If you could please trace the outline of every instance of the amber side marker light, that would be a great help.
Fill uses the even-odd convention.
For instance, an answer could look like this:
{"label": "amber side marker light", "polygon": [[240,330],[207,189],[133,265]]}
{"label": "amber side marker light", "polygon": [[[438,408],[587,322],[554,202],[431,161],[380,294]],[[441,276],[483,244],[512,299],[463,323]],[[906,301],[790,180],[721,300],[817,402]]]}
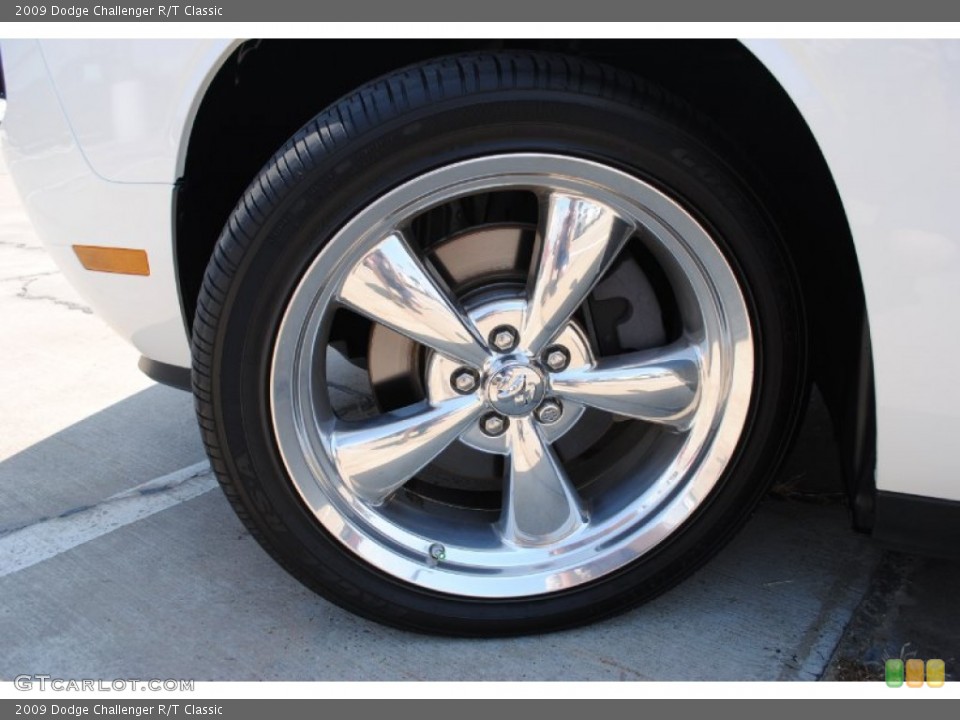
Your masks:
{"label": "amber side marker light", "polygon": [[147,253],[140,249],[94,246],[84,245],[73,245],[73,250],[84,268],[91,271],[148,276],[150,271]]}

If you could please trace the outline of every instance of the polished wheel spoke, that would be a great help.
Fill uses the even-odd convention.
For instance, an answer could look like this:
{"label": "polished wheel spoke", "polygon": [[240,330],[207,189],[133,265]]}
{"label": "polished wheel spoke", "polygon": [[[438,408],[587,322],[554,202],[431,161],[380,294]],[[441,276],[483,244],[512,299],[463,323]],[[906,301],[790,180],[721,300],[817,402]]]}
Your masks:
{"label": "polished wheel spoke", "polygon": [[567,370],[551,377],[551,391],[563,398],[619,415],[670,426],[680,430],[686,429],[696,411],[700,396],[700,355],[696,346],[682,342],[663,348],[635,352],[601,360],[595,365]]}
{"label": "polished wheel spoke", "polygon": [[588,295],[635,229],[634,225],[621,218],[615,211],[603,204],[575,196],[555,192],[549,195],[541,228],[542,240],[540,254],[528,284],[528,305],[521,332],[521,343],[533,354],[539,353],[559,332]]}
{"label": "polished wheel spoke", "polygon": [[476,367],[481,367],[489,354],[471,322],[431,275],[412,251],[400,233],[395,231],[366,253],[343,280],[338,295],[340,301],[359,313],[443,354]]}
{"label": "polished wheel spoke", "polygon": [[545,443],[530,416],[512,419],[507,432],[510,457],[510,467],[501,520],[501,532],[507,541],[520,546],[537,546],[554,542],[571,534],[586,523],[586,514],[579,497],[549,445]]}
{"label": "polished wheel spoke", "polygon": [[334,460],[341,476],[355,494],[371,505],[378,505],[454,441],[467,426],[476,421],[481,412],[482,404],[475,395],[455,397],[432,406],[425,402],[381,415],[369,421],[354,423],[338,422],[331,439]]}

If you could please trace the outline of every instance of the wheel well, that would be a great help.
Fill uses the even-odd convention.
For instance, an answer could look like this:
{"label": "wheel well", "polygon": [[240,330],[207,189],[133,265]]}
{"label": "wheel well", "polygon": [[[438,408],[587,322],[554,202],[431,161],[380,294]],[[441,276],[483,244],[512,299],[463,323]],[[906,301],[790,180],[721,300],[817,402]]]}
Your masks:
{"label": "wheel well", "polygon": [[191,132],[183,175],[177,186],[175,247],[184,317],[191,323],[203,274],[224,223],[245,188],[271,156],[293,133],[330,103],[361,84],[405,65],[445,54],[492,49],[515,48],[560,52],[589,57],[640,75],[688,101],[715,122],[748,162],[751,186],[775,216],[797,270],[807,315],[811,377],[820,389],[832,418],[857,527],[870,527],[873,490],[873,386],[863,290],[853,242],[838,192],[817,144],[797,109],[778,83],[752,54],[737,41],[610,40],[594,41],[392,41],[263,41],[244,42],[223,64],[205,94]]}

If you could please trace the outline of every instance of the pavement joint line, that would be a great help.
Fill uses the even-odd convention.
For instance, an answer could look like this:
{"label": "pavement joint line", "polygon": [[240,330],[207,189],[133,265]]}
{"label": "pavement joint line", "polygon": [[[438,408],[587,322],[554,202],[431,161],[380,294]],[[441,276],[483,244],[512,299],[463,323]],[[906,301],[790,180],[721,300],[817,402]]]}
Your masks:
{"label": "pavement joint line", "polygon": [[30,273],[16,276],[6,277],[0,277],[0,283],[13,282],[24,282],[34,280],[40,278],[53,276],[62,274],[58,271],[46,271],[44,272]]}
{"label": "pavement joint line", "polygon": [[23,282],[20,289],[16,295],[17,298],[31,301],[47,301],[59,306],[65,307],[69,310],[74,310],[82,312],[86,314],[93,314],[93,310],[89,306],[69,300],[64,300],[52,295],[41,295],[33,294],[30,289],[31,285],[42,276],[39,275],[30,277]]}
{"label": "pavement joint line", "polygon": [[67,511],[56,517],[43,519],[14,531],[0,538],[0,578],[28,568],[123,527],[202,495],[218,485],[206,460],[151,480],[107,498],[96,505]]}

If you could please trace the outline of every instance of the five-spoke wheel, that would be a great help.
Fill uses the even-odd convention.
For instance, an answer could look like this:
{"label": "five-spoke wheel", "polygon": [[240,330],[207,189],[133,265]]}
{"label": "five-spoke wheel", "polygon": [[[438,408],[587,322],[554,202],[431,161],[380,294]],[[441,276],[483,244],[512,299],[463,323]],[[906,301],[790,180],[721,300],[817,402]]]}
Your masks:
{"label": "five-spoke wheel", "polygon": [[[520,597],[591,581],[641,556],[696,510],[724,469],[714,458],[729,456],[740,437],[752,388],[753,344],[746,306],[731,268],[707,231],[664,193],[607,165],[559,155],[506,154],[458,162],[421,175],[376,200],[334,236],[302,278],[290,300],[275,343],[271,390],[275,437],[293,483],[319,521],[356,554],[391,575],[432,589],[484,597]],[[530,255],[509,275],[478,273],[464,294],[442,278],[458,274],[457,253],[448,253],[448,268],[416,232],[424,215],[492,193],[521,193],[535,209]],[[325,387],[343,386],[327,356],[337,326],[365,321],[407,338],[420,362],[423,398],[394,408],[377,408],[374,387],[356,383],[354,393],[369,392],[372,412],[358,418],[339,411]],[[659,345],[600,355],[587,329],[604,308],[589,309],[588,299],[614,265],[640,268],[635,258],[643,254],[670,283],[661,304],[670,306],[675,330]],[[429,504],[430,493],[406,485],[457,442],[479,453],[503,455],[500,507],[470,514],[470,487],[455,482],[461,496]],[[611,429],[578,453],[566,452],[568,462],[625,431],[619,426],[632,420],[647,446],[642,467],[616,473],[619,456],[595,463],[591,475],[573,478],[553,446],[567,435],[593,435],[578,423],[596,423],[600,413]],[[466,247],[483,241],[468,233],[457,241]],[[446,549],[440,563],[429,551],[437,542]],[[341,360],[361,367],[371,362],[363,357]],[[472,247],[473,253],[498,253],[494,248]],[[515,259],[491,257],[495,267]]]}

